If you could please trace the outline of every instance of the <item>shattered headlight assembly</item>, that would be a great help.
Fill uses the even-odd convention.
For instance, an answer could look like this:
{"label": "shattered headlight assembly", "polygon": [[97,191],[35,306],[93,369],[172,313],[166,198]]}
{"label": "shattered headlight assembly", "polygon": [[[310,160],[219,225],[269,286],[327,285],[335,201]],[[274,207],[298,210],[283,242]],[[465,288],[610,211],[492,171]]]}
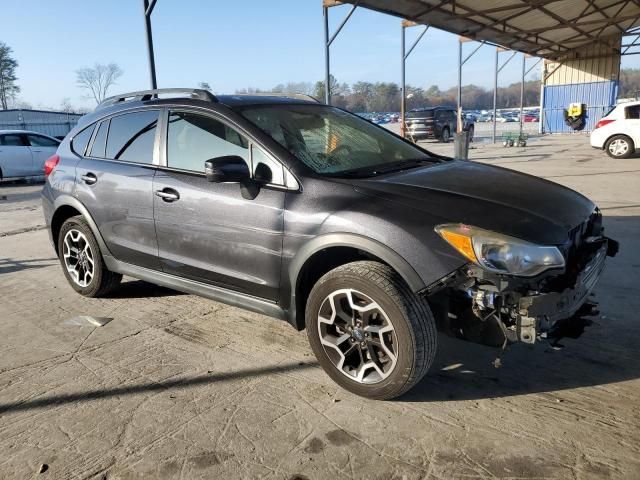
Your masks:
{"label": "shattered headlight assembly", "polygon": [[527,277],[532,277],[552,268],[561,268],[565,266],[565,260],[558,248],[554,246],[543,246],[505,235],[471,226],[460,224],[443,224],[435,227],[435,231],[461,254],[484,269],[492,272]]}

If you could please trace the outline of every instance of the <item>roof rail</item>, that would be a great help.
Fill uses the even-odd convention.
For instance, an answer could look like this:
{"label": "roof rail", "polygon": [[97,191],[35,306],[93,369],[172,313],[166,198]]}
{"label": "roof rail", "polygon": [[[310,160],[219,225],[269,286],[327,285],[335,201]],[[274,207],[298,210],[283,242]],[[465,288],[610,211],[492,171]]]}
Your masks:
{"label": "roof rail", "polygon": [[158,95],[167,94],[173,94],[177,97],[184,96],[187,94],[192,98],[212,102],[218,102],[218,99],[209,91],[202,89],[180,88],[165,88],[163,89],[154,89],[131,92],[106,98],[96,107],[96,110],[119,103],[133,100],[142,101],[149,100],[153,98],[158,98]]}
{"label": "roof rail", "polygon": [[268,96],[290,98],[294,98],[296,99],[312,101],[316,103],[322,103],[318,99],[310,95],[301,93],[293,93],[271,92],[260,92],[256,93],[239,94],[239,95],[258,96]]}

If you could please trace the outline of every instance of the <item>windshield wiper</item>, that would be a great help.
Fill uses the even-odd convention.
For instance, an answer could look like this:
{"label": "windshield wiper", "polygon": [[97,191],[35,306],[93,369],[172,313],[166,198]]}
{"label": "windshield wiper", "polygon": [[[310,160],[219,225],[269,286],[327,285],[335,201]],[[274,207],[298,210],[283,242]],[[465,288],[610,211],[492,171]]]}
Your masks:
{"label": "windshield wiper", "polygon": [[335,177],[364,178],[392,172],[418,167],[427,164],[440,163],[440,160],[433,158],[426,158],[424,159],[418,159],[404,160],[391,163],[380,164],[371,166],[337,172],[327,172],[323,175]]}
{"label": "windshield wiper", "polygon": [[372,170],[372,174],[375,175],[383,174],[407,169],[414,168],[424,165],[426,163],[437,163],[437,160],[419,159],[413,159],[411,160],[407,160],[395,162],[391,164],[385,165],[380,166]]}

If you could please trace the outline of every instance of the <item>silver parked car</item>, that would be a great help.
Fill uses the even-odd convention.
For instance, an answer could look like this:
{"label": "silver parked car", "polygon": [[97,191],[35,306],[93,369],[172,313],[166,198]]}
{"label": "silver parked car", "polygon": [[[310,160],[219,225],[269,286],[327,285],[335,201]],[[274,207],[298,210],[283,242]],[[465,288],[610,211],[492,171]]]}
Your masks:
{"label": "silver parked car", "polygon": [[22,130],[0,130],[0,180],[11,178],[20,178],[44,175],[44,162],[55,153],[61,141],[52,137],[35,132]]}

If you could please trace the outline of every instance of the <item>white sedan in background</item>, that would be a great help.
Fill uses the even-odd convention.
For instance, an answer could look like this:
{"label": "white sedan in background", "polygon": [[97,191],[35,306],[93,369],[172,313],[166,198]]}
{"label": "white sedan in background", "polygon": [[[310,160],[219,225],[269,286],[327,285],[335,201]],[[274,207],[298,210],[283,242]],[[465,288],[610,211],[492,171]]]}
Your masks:
{"label": "white sedan in background", "polygon": [[633,155],[637,149],[640,149],[640,101],[634,101],[634,102],[622,103],[615,107],[598,122],[590,135],[590,143],[592,147],[604,150],[611,158],[627,158]]}
{"label": "white sedan in background", "polygon": [[0,130],[0,179],[21,178],[44,175],[44,162],[57,151],[60,140],[35,132],[20,130]]}

